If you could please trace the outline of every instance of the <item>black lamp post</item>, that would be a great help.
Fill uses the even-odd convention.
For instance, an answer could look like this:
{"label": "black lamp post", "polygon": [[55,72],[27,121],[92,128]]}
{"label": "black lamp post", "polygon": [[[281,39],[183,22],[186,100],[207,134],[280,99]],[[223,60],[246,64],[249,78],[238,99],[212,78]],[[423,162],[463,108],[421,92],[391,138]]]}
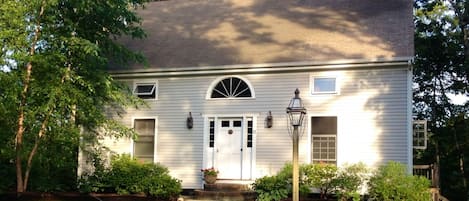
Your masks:
{"label": "black lamp post", "polygon": [[299,201],[299,175],[298,152],[298,146],[299,140],[298,127],[302,125],[303,120],[306,113],[306,110],[303,105],[300,97],[299,96],[300,91],[297,88],[295,91],[295,96],[290,102],[290,103],[286,109],[286,112],[288,116],[288,120],[289,124],[293,127],[292,135],[293,141],[293,186],[292,193],[293,201]]}

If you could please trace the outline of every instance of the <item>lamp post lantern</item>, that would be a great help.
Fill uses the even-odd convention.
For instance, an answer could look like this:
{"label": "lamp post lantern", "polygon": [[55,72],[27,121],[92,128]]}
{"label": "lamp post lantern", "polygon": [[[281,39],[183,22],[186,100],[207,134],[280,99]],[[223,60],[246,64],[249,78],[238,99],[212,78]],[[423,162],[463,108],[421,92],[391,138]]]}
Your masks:
{"label": "lamp post lantern", "polygon": [[293,162],[292,160],[293,166],[293,184],[292,195],[293,201],[299,201],[299,171],[298,156],[298,152],[299,134],[298,129],[302,124],[306,111],[299,96],[299,91],[297,88],[295,91],[295,97],[291,99],[290,103],[286,109],[286,112],[288,116],[288,120],[289,124],[293,127],[292,135],[293,143]]}

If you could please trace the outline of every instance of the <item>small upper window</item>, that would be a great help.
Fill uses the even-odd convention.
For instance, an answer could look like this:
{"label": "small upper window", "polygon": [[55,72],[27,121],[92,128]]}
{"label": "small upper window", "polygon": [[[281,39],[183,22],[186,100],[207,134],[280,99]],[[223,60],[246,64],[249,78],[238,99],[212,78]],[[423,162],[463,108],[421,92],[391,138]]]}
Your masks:
{"label": "small upper window", "polygon": [[220,81],[216,84],[211,92],[210,98],[249,98],[253,97],[253,94],[249,86],[246,82],[239,78],[235,77],[229,77]]}
{"label": "small upper window", "polygon": [[312,79],[312,94],[331,93],[337,93],[336,77],[316,77]]}
{"label": "small upper window", "polygon": [[156,83],[136,83],[134,88],[133,93],[139,97],[139,98],[146,99],[156,99],[157,87]]}

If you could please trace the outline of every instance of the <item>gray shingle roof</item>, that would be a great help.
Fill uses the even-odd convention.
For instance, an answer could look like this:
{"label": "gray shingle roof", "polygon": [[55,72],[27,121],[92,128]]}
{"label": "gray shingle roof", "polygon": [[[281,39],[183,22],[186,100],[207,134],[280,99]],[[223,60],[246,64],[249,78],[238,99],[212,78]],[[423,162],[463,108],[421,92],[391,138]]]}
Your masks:
{"label": "gray shingle roof", "polygon": [[[144,19],[143,26],[149,36],[145,39],[141,40],[120,39],[122,43],[134,50],[143,52],[148,58],[150,68],[165,68],[267,63],[306,61],[320,62],[347,59],[391,59],[397,57],[413,57],[413,38],[412,1],[408,0],[171,0],[149,3],[144,10],[139,10],[138,14]],[[142,68],[139,64],[131,68]]]}

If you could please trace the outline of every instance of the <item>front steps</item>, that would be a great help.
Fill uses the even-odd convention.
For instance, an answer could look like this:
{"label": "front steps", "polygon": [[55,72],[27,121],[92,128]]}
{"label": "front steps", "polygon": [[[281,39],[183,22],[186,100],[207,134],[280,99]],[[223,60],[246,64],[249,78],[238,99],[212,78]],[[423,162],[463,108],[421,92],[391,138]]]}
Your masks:
{"label": "front steps", "polygon": [[203,200],[206,201],[210,200],[225,201],[253,201],[256,199],[256,195],[254,191],[252,191],[249,184],[225,183],[216,183],[214,184],[205,184],[203,190],[194,190],[193,196],[184,198],[184,201],[188,201],[195,200],[199,201]]}

